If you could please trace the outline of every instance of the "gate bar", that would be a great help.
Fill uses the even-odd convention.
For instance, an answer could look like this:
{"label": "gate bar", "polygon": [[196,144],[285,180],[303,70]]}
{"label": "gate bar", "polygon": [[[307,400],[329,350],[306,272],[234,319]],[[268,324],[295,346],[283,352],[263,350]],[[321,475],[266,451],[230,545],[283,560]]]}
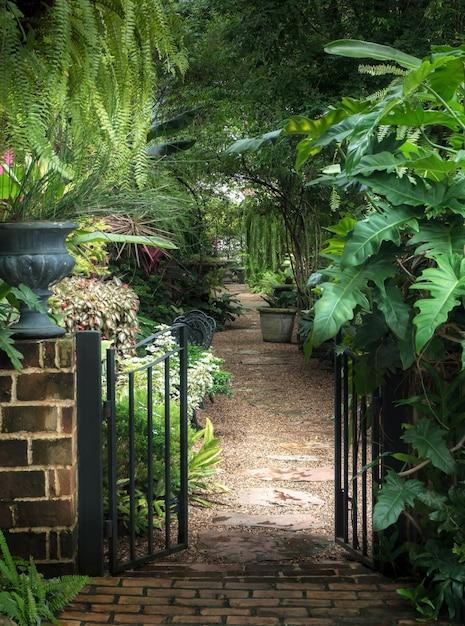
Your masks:
{"label": "gate bar", "polygon": [[78,465],[78,568],[80,573],[92,576],[102,576],[104,571],[103,506],[103,490],[102,479],[103,475],[102,456],[102,394],[101,339],[99,331],[82,331],[76,333],[77,435]]}

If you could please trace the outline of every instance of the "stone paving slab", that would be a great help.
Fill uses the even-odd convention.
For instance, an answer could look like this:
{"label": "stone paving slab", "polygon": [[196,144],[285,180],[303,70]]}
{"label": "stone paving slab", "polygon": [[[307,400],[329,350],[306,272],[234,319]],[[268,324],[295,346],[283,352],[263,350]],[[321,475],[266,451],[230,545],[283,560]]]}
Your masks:
{"label": "stone paving slab", "polygon": [[290,470],[278,468],[262,468],[247,470],[246,475],[262,480],[269,481],[300,482],[310,482],[314,481],[318,482],[323,481],[330,481],[334,480],[334,469],[331,467],[319,467],[317,468]]}
{"label": "stone paving slab", "polygon": [[314,525],[309,514],[292,514],[294,513],[276,515],[264,514],[265,515],[238,513],[233,513],[228,515],[213,518],[213,523],[220,526],[238,526],[248,528],[257,527],[281,530],[293,532],[311,529]]}
{"label": "stone paving slab", "polygon": [[[147,571],[134,572],[134,576],[97,578],[76,599],[60,618],[62,626],[83,626],[101,624],[141,626],[156,624],[175,624],[182,626],[215,624],[229,626],[402,626],[416,626],[415,616],[407,603],[397,595],[392,582],[359,566],[353,567],[338,563],[313,565],[307,570],[285,564],[281,570],[276,564],[272,567],[256,565],[247,570],[237,565],[190,567],[184,563],[177,566],[168,563],[155,565],[151,576]],[[446,622],[437,622],[435,626],[445,626]]]}
{"label": "stone paving slab", "polygon": [[237,500],[240,504],[266,506],[272,505],[279,506],[287,506],[291,504],[302,505],[309,505],[320,506],[324,504],[323,499],[303,491],[294,490],[282,488],[262,487],[252,488],[239,492]]}

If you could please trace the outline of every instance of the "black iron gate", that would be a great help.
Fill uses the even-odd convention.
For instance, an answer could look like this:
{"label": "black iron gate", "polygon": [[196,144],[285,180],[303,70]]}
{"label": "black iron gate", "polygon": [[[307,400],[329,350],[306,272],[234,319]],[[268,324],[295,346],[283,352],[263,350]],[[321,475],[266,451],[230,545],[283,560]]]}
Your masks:
{"label": "black iron gate", "polygon": [[[390,453],[394,451],[405,451],[405,447],[401,440],[402,424],[410,419],[409,408],[396,405],[397,400],[404,397],[405,385],[402,375],[390,377],[389,381],[369,395],[359,395],[356,390],[354,372],[354,358],[346,351],[335,355],[335,540],[357,559],[372,567],[381,567],[380,535],[373,531],[372,516],[377,493],[388,468],[399,470],[402,463],[394,461]],[[397,530],[400,538],[407,531],[400,521]]]}
{"label": "black iron gate", "polygon": [[[124,369],[118,367],[115,347],[107,348],[103,360],[100,355],[100,338],[97,332],[77,333],[79,494],[79,559],[81,572],[93,575],[102,575],[107,560],[109,571],[114,574],[136,567],[186,548],[188,540],[188,404],[187,389],[188,363],[186,326],[178,324],[153,335],[136,346],[136,352],[143,351],[145,358]],[[177,338],[175,347],[150,357],[150,346],[155,346],[168,334]]]}
{"label": "black iron gate", "polygon": [[[352,552],[357,558],[370,565],[374,564],[376,557],[376,536],[373,532],[371,523],[374,493],[380,481],[380,469],[376,460],[379,456],[379,421],[380,417],[379,400],[376,393],[370,398],[358,396],[355,390],[351,357],[346,352],[335,356],[335,533],[336,541]],[[371,470],[361,470],[371,464]]]}

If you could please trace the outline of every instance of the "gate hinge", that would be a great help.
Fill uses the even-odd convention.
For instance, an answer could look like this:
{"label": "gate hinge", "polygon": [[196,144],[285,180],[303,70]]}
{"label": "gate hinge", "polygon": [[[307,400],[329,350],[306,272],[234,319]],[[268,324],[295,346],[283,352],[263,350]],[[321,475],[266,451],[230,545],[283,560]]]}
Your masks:
{"label": "gate hinge", "polygon": [[107,419],[111,417],[111,402],[107,400],[105,401],[103,401],[102,408],[102,413],[104,418]]}
{"label": "gate hinge", "polygon": [[104,523],[104,536],[107,538],[111,538],[113,534],[113,524],[112,520],[105,520]]}

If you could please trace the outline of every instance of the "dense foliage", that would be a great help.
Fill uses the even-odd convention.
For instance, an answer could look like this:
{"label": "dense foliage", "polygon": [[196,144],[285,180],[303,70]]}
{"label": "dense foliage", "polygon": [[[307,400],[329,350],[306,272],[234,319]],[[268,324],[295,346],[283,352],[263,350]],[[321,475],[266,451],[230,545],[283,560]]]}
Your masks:
{"label": "dense foliage", "polygon": [[464,382],[465,318],[463,307],[465,292],[465,212],[464,141],[465,119],[463,104],[465,47],[439,46],[424,60],[388,47],[345,39],[328,45],[327,50],[331,54],[384,61],[370,70],[373,75],[391,74],[392,80],[377,95],[362,99],[344,98],[316,120],[298,116],[288,122],[283,132],[304,135],[297,148],[297,167],[301,168],[327,145],[336,144],[333,162],[314,183],[338,188],[341,194],[356,189],[367,205],[363,216],[357,220],[346,216],[336,227],[323,252],[328,265],[321,270],[323,281],[318,288],[320,296],[315,305],[313,332],[309,340],[315,347],[343,331],[343,344],[355,354],[354,379],[358,392],[367,393],[389,380],[390,375],[402,370],[412,396],[400,400],[412,409],[412,422],[405,425],[403,440],[411,452],[394,456],[405,464],[401,472],[388,471],[374,511],[374,528],[380,531],[392,526],[403,512],[418,531],[418,544],[409,546],[412,565],[424,578],[412,598],[424,617],[435,617],[445,605],[451,617],[462,618],[465,581],[463,518],[464,486]]}
{"label": "dense foliage", "polygon": [[[162,527],[165,510],[165,400],[165,366],[163,361],[158,362],[164,354],[171,352],[177,346],[167,327],[162,325],[155,330],[166,332],[153,343],[148,346],[144,355],[119,358],[119,373],[116,404],[117,460],[119,472],[118,489],[118,506],[119,518],[125,526],[129,523],[128,464],[128,420],[130,399],[127,373],[134,372],[134,410],[136,471],[135,480],[137,495],[136,518],[136,532],[142,535],[147,531],[148,489],[148,470],[146,460],[148,431],[147,418],[147,368],[151,365],[153,404],[153,430],[151,434],[153,445],[153,472],[154,516],[158,527]],[[219,442],[215,437],[212,423],[207,418],[205,427],[197,431],[190,425],[188,432],[188,469],[190,502],[202,506],[209,506],[210,494],[225,492],[225,487],[212,480],[221,457]],[[202,405],[206,397],[222,394],[230,395],[231,375],[222,369],[223,361],[215,356],[212,351],[189,345],[188,376],[188,402],[190,415]],[[170,382],[170,479],[171,491],[166,499],[175,507],[180,485],[180,465],[179,461],[180,443],[179,362],[175,357],[169,360]]]}

